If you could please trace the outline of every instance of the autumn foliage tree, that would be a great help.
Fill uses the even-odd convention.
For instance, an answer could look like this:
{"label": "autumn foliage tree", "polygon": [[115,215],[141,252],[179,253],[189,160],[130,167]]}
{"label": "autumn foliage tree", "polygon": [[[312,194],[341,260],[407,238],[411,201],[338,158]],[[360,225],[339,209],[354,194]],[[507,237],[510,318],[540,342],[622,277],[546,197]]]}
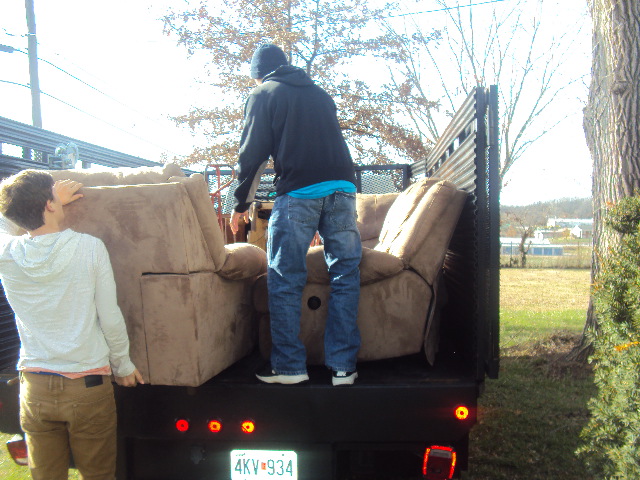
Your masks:
{"label": "autumn foliage tree", "polygon": [[235,163],[244,102],[254,82],[248,77],[248,65],[254,50],[260,43],[271,42],[281,46],[288,55],[292,64],[302,68],[336,100],[340,124],[357,161],[361,163],[387,163],[398,161],[408,162],[423,158],[428,152],[433,139],[415,130],[404,113],[403,102],[413,102],[421,108],[428,109],[435,105],[423,96],[414,98],[406,88],[389,88],[384,73],[403,59],[399,52],[402,46],[397,39],[372,25],[391,11],[392,6],[375,9],[365,0],[345,0],[341,2],[325,2],[318,0],[289,0],[282,2],[263,0],[223,0],[219,2],[202,3],[186,11],[169,11],[164,19],[165,33],[177,37],[178,43],[184,45],[192,56],[206,52],[209,60],[208,82],[211,86],[210,98],[220,100],[193,107],[188,113],[174,118],[177,124],[183,124],[206,135],[208,145],[197,149],[181,163]]}

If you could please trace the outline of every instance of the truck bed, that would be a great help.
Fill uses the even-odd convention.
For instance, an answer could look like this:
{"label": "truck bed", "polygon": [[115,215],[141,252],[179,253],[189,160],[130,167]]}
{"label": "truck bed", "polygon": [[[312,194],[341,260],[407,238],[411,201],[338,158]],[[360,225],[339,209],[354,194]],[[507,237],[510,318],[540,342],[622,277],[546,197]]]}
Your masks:
{"label": "truck bed", "polygon": [[[385,360],[364,362],[358,363],[358,372],[359,376],[354,387],[372,387],[386,385],[408,385],[450,382],[465,382],[473,381],[473,373],[469,371],[468,364],[454,355],[449,355],[445,358],[438,358],[434,366],[429,365],[423,353]],[[260,384],[254,374],[265,362],[257,350],[210,380],[204,385],[221,385]],[[308,366],[310,380],[303,385],[311,387],[331,386],[331,373],[325,366]]]}

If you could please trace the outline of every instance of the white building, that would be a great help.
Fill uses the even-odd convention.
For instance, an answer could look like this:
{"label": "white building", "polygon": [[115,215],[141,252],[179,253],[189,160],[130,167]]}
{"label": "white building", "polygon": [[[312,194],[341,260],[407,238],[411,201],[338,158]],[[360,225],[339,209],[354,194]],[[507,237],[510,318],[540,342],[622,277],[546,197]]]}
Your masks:
{"label": "white building", "polygon": [[548,227],[552,227],[558,229],[564,228],[569,229],[572,235],[577,238],[592,238],[593,234],[593,219],[575,219],[553,218],[549,218],[547,224]]}

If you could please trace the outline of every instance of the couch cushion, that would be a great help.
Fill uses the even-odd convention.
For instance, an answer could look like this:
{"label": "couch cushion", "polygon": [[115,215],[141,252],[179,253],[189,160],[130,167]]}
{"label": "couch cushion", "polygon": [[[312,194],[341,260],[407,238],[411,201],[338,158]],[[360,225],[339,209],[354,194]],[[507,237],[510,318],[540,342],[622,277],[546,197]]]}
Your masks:
{"label": "couch cushion", "polygon": [[436,179],[426,179],[413,185],[399,196],[389,210],[380,236],[380,240],[375,250],[388,253],[401,259],[405,265],[414,269],[431,285],[433,285],[444,259],[451,237],[456,226],[467,196],[466,192],[459,190],[452,182]]}
{"label": "couch cushion", "polygon": [[173,176],[167,180],[173,182],[180,183],[185,186],[195,211],[203,234],[216,270],[220,270],[223,266],[226,260],[227,252],[225,252],[224,239],[215,210],[213,206],[206,181],[202,174],[196,173],[189,177],[181,176]]}
{"label": "couch cushion", "polygon": [[[360,281],[361,285],[372,283],[397,274],[405,268],[402,260],[387,253],[377,251],[363,247],[362,252],[362,258],[359,266],[360,270]],[[324,256],[324,250],[323,246],[310,247],[307,258],[308,283],[329,284],[329,276],[327,267]]]}
{"label": "couch cushion", "polygon": [[379,235],[383,225],[386,216],[389,209],[398,195],[398,193],[390,193],[388,194],[357,194],[356,209],[357,207],[357,224],[363,245],[368,247],[377,245]]}
{"label": "couch cushion", "polygon": [[[358,361],[376,360],[418,353],[422,349],[426,319],[431,299],[431,289],[419,275],[409,270],[404,270],[399,274],[389,278],[363,286],[360,295],[358,311],[358,321],[362,342],[358,355]],[[308,282],[303,292],[301,317],[300,338],[305,346],[308,364],[324,364],[324,337],[330,294],[330,286]],[[271,347],[270,322],[269,315],[263,312],[260,316],[260,350],[265,358],[269,358]],[[314,298],[315,302],[309,302],[310,298]]]}
{"label": "couch cushion", "polygon": [[99,170],[95,169],[79,170],[54,170],[48,171],[55,180],[60,180],[69,179],[83,183],[84,186],[105,186],[124,185],[147,184],[154,184],[167,182],[170,177],[175,176],[185,176],[181,169],[177,164],[169,163],[155,167],[141,167],[131,168],[125,167],[114,169]]}

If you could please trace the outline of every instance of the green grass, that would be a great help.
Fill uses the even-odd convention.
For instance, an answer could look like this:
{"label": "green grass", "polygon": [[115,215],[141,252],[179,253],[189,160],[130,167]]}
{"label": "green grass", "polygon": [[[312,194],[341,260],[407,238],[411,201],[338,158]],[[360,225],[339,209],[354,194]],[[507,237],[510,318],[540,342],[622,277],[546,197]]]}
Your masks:
{"label": "green grass", "polygon": [[538,312],[502,309],[500,313],[501,324],[500,335],[500,342],[502,350],[513,348],[536,342],[559,331],[565,331],[580,334],[585,326],[586,312],[582,310],[569,310]]}
{"label": "green grass", "polygon": [[[591,252],[585,248],[574,246],[565,248],[565,255],[561,256],[549,256],[527,255],[526,260],[526,268],[530,268],[537,269],[541,268],[548,269],[586,269],[590,268],[591,262]],[[501,255],[500,260],[500,265],[504,267],[518,267],[520,259],[518,255]]]}
{"label": "green grass", "polygon": [[588,419],[587,400],[596,393],[589,367],[570,363],[563,359],[579,338],[585,322],[590,278],[588,271],[529,270],[509,269],[501,271],[501,362],[500,379],[486,381],[486,389],[480,400],[479,421],[472,431],[470,445],[470,470],[462,477],[466,480],[593,480],[574,454],[579,442],[579,434]]}
{"label": "green grass", "polygon": [[586,480],[591,478],[585,468],[574,455],[579,439],[579,433],[587,421],[588,413],[586,406],[587,399],[595,392],[590,375],[577,375],[570,369],[563,371],[556,370],[551,362],[539,357],[508,357],[503,360],[500,380],[488,382],[487,389],[481,400],[478,425],[473,429],[471,437],[470,470],[464,478],[476,480],[546,480],[560,478],[564,480]]}
{"label": "green grass", "polygon": [[5,446],[6,442],[14,435],[8,435],[0,433],[0,478],[7,480],[16,480],[29,479],[31,478],[27,468],[16,465],[9,455]]}
{"label": "green grass", "polygon": [[[12,434],[8,434],[0,433],[0,478],[3,480],[20,480],[31,479],[31,476],[27,467],[17,465],[10,456],[5,445],[13,436]],[[69,478],[74,480],[79,478],[78,475],[77,470],[73,469],[70,472]]]}

